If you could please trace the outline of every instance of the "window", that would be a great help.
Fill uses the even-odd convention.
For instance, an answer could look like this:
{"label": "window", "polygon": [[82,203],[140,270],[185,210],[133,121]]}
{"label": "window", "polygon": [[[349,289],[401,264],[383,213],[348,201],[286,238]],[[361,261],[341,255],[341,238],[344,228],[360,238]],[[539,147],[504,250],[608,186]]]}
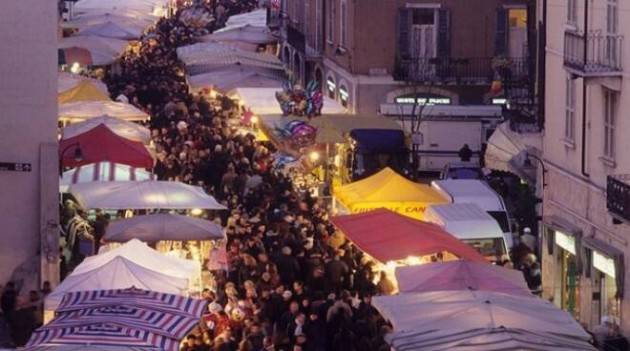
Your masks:
{"label": "window", "polygon": [[345,85],[340,85],[339,90],[340,101],[343,107],[348,107],[349,94],[347,89]]}
{"label": "window", "polygon": [[618,0],[607,0],[607,14],[606,18],[607,24],[607,33],[612,34],[616,34],[618,31],[618,8],[617,4]]}
{"label": "window", "polygon": [[335,99],[336,95],[336,84],[334,78],[331,76],[330,75],[327,79],[326,84],[328,95],[331,99]]}
{"label": "window", "polygon": [[577,0],[567,0],[567,23],[574,25],[578,24],[577,23]]}
{"label": "window", "polygon": [[335,1],[333,0],[334,1],[329,1],[328,4],[330,5],[327,12],[328,12],[327,31],[327,41],[332,44],[333,43],[334,33],[334,25],[335,11],[334,7],[335,5]]}
{"label": "window", "polygon": [[320,40],[321,42],[323,34],[322,17],[322,6],[321,1],[323,0],[315,0],[315,7],[316,5],[315,14],[315,48],[317,52],[321,51],[321,45]]}
{"label": "window", "polygon": [[605,55],[609,65],[616,67],[620,62],[620,58],[617,52],[620,50],[618,42],[618,0],[607,0],[606,25],[606,43]]}
{"label": "window", "polygon": [[615,123],[616,117],[617,99],[617,95],[614,91],[606,90],[604,94],[604,156],[613,160],[615,156]]}
{"label": "window", "polygon": [[564,134],[565,140],[573,142],[575,139],[575,127],[576,93],[575,80],[572,79],[571,75],[568,75],[565,81],[566,82],[565,99],[565,132]]}
{"label": "window", "polygon": [[343,47],[347,47],[347,1],[345,0],[341,0],[340,9],[340,46]]}

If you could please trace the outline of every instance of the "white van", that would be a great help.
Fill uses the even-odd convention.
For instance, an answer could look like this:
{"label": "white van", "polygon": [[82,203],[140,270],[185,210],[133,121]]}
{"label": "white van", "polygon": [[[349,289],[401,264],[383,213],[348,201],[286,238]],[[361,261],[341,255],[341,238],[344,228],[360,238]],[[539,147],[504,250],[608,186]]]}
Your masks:
{"label": "white van", "polygon": [[495,220],[486,212],[477,205],[470,203],[456,203],[458,204],[432,205],[427,208],[424,214],[424,220],[438,225],[457,238],[476,249],[485,257],[490,261],[494,261],[499,258],[508,253],[508,247],[503,232]]}
{"label": "white van", "polygon": [[438,180],[431,182],[432,186],[453,203],[473,203],[477,205],[495,219],[502,231],[509,248],[513,247],[513,239],[511,229],[511,223],[509,214],[502,198],[484,181],[472,179],[449,179],[445,180]]}

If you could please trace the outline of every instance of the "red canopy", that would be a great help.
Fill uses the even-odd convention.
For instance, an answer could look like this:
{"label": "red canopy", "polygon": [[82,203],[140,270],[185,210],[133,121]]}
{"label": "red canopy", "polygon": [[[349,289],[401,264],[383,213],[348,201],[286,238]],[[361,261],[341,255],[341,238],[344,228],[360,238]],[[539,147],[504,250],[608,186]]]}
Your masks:
{"label": "red canopy", "polygon": [[399,260],[412,256],[430,255],[445,251],[455,255],[460,258],[478,262],[486,262],[484,258],[473,248],[460,241],[438,226],[410,218],[385,209],[378,209],[371,212],[333,217],[332,222],[338,228],[357,246],[363,251],[377,260],[384,263],[388,261]]}
{"label": "red canopy", "polygon": [[[122,137],[116,134],[103,124],[101,124],[96,127],[86,132],[71,138],[60,141],[59,150],[63,166],[70,167],[74,167],[99,162],[106,161],[128,165],[133,167],[144,168],[152,168],[154,161],[152,156],[144,145],[140,142],[130,140]],[[82,160],[78,162],[75,158],[75,151],[79,145],[82,156]]]}

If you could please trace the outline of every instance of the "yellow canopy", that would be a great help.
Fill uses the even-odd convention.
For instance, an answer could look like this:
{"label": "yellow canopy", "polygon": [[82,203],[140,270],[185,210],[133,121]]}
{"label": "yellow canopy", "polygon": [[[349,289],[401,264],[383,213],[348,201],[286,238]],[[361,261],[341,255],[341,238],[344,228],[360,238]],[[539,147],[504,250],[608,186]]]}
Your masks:
{"label": "yellow canopy", "polygon": [[111,99],[107,95],[98,88],[88,80],[83,80],[73,88],[62,93],[58,94],[58,103],[61,104],[76,102],[87,101],[108,101]]}
{"label": "yellow canopy", "polygon": [[393,211],[413,218],[422,219],[426,207],[433,204],[445,204],[449,201],[430,186],[413,182],[398,174],[388,167],[367,178],[334,189],[334,194],[345,207],[353,213],[365,212],[378,208],[386,208]]}

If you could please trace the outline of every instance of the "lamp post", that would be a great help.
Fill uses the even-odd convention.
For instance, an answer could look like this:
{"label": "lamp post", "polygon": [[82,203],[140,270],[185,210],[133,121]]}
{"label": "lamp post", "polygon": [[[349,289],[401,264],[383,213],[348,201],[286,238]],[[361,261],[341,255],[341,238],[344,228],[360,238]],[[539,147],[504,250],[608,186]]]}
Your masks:
{"label": "lamp post", "polygon": [[78,142],[71,144],[67,146],[60,152],[59,157],[59,175],[62,176],[63,172],[63,160],[65,153],[73,147],[75,147],[74,152],[74,159],[76,162],[80,162],[83,160],[83,156],[82,151]]}

